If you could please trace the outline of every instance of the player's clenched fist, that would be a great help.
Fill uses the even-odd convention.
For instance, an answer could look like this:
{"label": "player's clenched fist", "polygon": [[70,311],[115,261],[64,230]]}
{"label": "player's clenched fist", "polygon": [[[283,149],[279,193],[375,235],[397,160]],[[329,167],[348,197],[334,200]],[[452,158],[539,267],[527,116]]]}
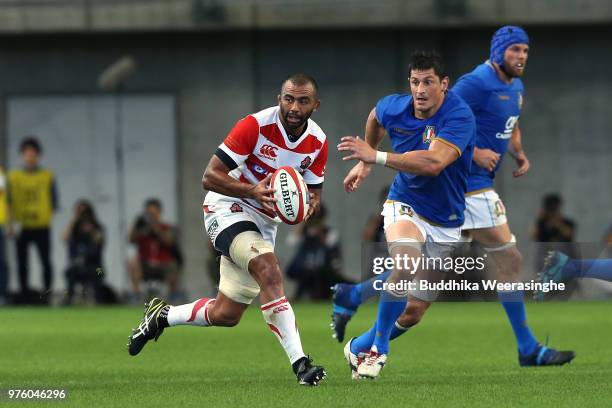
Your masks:
{"label": "player's clenched fist", "polygon": [[473,161],[479,166],[489,171],[494,171],[496,166],[500,159],[500,155],[494,151],[489,149],[480,149],[476,148],[473,157]]}

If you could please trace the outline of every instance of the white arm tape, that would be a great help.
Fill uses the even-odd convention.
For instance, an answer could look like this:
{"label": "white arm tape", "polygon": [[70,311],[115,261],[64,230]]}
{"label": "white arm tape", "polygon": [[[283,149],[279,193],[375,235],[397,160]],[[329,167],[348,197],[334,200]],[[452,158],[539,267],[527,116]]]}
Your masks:
{"label": "white arm tape", "polygon": [[387,152],[376,151],[376,158],[375,160],[376,164],[383,165],[383,166],[386,164],[387,160]]}

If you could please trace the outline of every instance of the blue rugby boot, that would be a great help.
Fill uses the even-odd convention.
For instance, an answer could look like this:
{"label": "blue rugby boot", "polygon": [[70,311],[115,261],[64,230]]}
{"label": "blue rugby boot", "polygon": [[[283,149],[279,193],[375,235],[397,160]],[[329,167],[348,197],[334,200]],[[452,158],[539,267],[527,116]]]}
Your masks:
{"label": "blue rugby boot", "polygon": [[[550,283],[548,282],[558,283],[564,281],[563,270],[570,258],[566,255],[559,251],[553,250],[554,251],[549,251],[544,263],[542,271],[538,274],[537,281],[540,283]],[[541,290],[536,290],[534,295],[535,299],[540,301],[544,299],[544,292]]]}
{"label": "blue rugby boot", "polygon": [[339,283],[331,287],[333,295],[332,323],[330,325],[331,329],[334,333],[332,337],[336,339],[339,342],[344,342],[346,326],[356,311],[359,305],[355,305],[351,300],[351,293],[355,285],[349,284]]}
{"label": "blue rugby boot", "polygon": [[561,351],[539,344],[535,351],[532,354],[524,356],[519,354],[519,362],[520,366],[559,366],[571,362],[575,356],[575,351]]}

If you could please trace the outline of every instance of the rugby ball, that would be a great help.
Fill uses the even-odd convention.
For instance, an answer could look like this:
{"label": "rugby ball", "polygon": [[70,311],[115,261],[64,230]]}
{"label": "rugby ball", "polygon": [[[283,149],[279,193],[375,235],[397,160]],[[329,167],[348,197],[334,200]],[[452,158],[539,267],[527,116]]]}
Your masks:
{"label": "rugby ball", "polygon": [[274,195],[275,201],[274,206],[275,212],[282,221],[287,224],[292,225],[301,223],[309,210],[309,196],[308,189],[300,173],[293,168],[288,166],[283,166],[275,171],[271,179],[271,188],[275,190]]}

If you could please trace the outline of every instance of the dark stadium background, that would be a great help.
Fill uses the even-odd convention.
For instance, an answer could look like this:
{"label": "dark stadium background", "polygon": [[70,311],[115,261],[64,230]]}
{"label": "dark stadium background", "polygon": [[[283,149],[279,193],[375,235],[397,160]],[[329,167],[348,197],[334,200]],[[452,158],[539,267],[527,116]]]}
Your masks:
{"label": "dark stadium background", "polygon": [[[421,2],[348,0],[303,2],[286,0],[236,1],[174,0],[88,1],[84,0],[16,1],[0,1],[0,156],[6,168],[16,164],[16,145],[26,129],[52,129],[39,135],[44,144],[71,154],[63,160],[47,156],[42,162],[58,172],[62,208],[54,223],[55,290],[62,291],[66,249],[58,239],[73,205],[70,196],[85,196],[99,206],[103,223],[111,230],[105,264],[108,281],[121,292],[128,284],[119,257],[126,232],[118,233],[116,192],[113,154],[107,163],[92,164],[92,158],[114,138],[116,96],[100,89],[96,81],[103,70],[123,56],[132,56],[138,67],[122,87],[124,137],[130,139],[130,125],[139,128],[139,142],[126,145],[129,185],[139,192],[127,196],[127,222],[132,221],[146,195],[158,195],[167,204],[166,217],[179,224],[185,259],[183,282],[191,297],[213,290],[204,269],[208,254],[201,216],[202,189],[199,181],[206,162],[233,124],[248,113],[273,105],[282,79],[294,71],[312,73],[320,83],[322,107],[313,117],[326,132],[333,147],[341,136],[362,134],[367,113],[380,96],[406,88],[406,57],[416,48],[434,48],[444,54],[452,82],[488,57],[490,36],[498,26],[509,23],[524,25],[531,38],[531,50],[525,77],[526,98],[520,122],[525,149],[533,165],[528,176],[515,181],[511,176],[513,162],[508,158],[495,186],[507,205],[511,228],[521,243],[528,242],[528,230],[538,211],[542,194],[557,191],[565,198],[565,212],[578,222],[578,241],[597,243],[612,220],[610,181],[612,144],[609,137],[612,120],[609,102],[612,80],[608,72],[612,56],[612,10],[605,0],[576,1],[444,0]],[[360,231],[368,214],[378,211],[376,197],[381,185],[389,181],[394,173],[379,168],[355,195],[344,194],[340,184],[349,167],[331,148],[324,192],[331,225],[340,232],[346,277],[359,278]],[[24,120],[23,112],[33,112],[27,103],[72,97],[90,101],[95,117],[95,101],[102,103],[100,117],[82,119],[83,135],[53,133],[52,117]],[[139,101],[162,98],[162,115],[139,110]],[[159,152],[147,144],[147,134],[156,132],[166,145]],[[151,172],[162,165],[175,173],[168,177],[151,181]],[[287,229],[282,227],[278,239],[279,254],[288,262],[284,239]],[[59,128],[74,128],[69,115]],[[16,284],[15,267],[11,268],[11,289]],[[76,149],[71,140],[88,140]],[[36,283],[40,275],[35,268],[30,277]],[[84,177],[74,185],[75,174]],[[87,188],[75,192],[76,184]]]}
{"label": "dark stadium background", "polygon": [[[551,339],[551,347],[575,350],[577,359],[562,367],[519,367],[513,334],[499,302],[441,302],[433,306],[424,321],[392,345],[392,357],[377,381],[351,381],[340,343],[332,339],[330,327],[331,302],[293,302],[305,351],[327,370],[328,378],[318,389],[299,388],[284,355],[254,304],[236,328],[174,328],[136,357],[127,355],[126,339],[142,315],[141,298],[126,305],[58,307],[65,293],[66,248],[61,236],[78,197],[91,199],[108,233],[104,264],[105,281],[121,296],[130,291],[124,257],[134,255],[127,242],[127,226],[136,218],[146,197],[159,197],[165,206],[164,218],[178,225],[185,264],[180,283],[190,301],[216,293],[208,272],[212,262],[202,218],[202,174],[206,163],[236,121],[246,115],[275,104],[282,80],[295,71],[310,73],[319,81],[322,106],[313,117],[329,137],[330,152],[323,195],[330,225],[338,232],[342,250],[342,275],[353,280],[361,279],[362,229],[370,215],[379,212],[378,192],[395,174],[378,167],[355,194],[348,196],[341,187],[349,166],[334,147],[343,135],[362,135],[367,114],[381,96],[407,89],[406,59],[416,49],[437,49],[445,58],[452,82],[488,58],[491,34],[503,24],[521,25],[529,32],[531,49],[524,78],[525,98],[520,122],[524,147],[533,167],[525,177],[513,179],[514,161],[508,156],[495,182],[524,257],[527,276],[532,276],[539,248],[530,241],[529,230],[538,214],[543,194],[557,192],[564,198],[564,214],[575,221],[583,256],[601,257],[602,237],[612,233],[612,105],[612,2],[603,0],[0,0],[0,165],[6,170],[19,166],[18,145],[24,136],[35,133],[44,145],[43,165],[56,171],[61,207],[53,222],[53,307],[28,307],[0,304],[0,405],[10,389],[50,388],[67,390],[69,406],[262,406],[465,406],[609,407],[612,399],[611,283],[585,279],[571,284],[587,302],[527,302],[529,324],[538,340]],[[113,91],[99,87],[100,74],[125,56],[137,67],[119,88]],[[364,304],[348,326],[347,338],[369,329],[376,315],[376,303]],[[286,267],[294,250],[286,241],[289,227],[280,226],[276,252]],[[18,291],[14,240],[7,240],[10,292]],[[30,283],[35,290],[43,287],[38,258],[31,255]],[[117,168],[117,152],[126,159],[123,174]],[[287,281],[289,298],[294,294],[293,282]],[[478,300],[495,296],[477,294]]]}

